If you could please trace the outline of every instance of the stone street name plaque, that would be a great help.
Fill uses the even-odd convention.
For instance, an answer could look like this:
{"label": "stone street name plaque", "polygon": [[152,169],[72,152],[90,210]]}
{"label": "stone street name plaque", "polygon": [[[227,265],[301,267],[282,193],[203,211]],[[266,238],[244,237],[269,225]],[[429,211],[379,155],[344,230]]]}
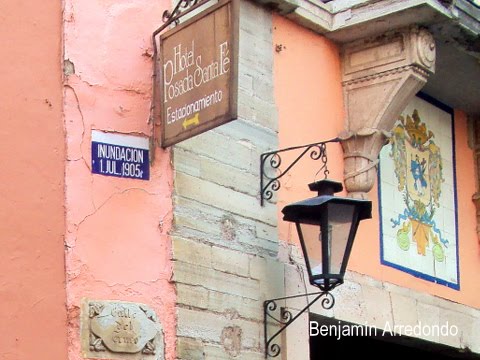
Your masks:
{"label": "stone street name plaque", "polygon": [[162,330],[155,314],[149,307],[143,304],[118,301],[90,300],[85,299],[82,303],[81,328],[82,347],[83,357],[88,358],[138,360],[157,360],[164,359],[164,347]]}

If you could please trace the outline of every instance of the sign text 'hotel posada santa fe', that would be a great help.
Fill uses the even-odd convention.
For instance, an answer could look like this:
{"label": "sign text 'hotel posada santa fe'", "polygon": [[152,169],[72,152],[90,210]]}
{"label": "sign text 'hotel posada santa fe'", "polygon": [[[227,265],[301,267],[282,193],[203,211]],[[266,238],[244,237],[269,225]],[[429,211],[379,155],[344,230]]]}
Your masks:
{"label": "sign text 'hotel posada santa fe'", "polygon": [[161,111],[162,133],[162,147],[167,147],[237,118],[238,20],[237,0],[222,1],[160,36],[160,46],[158,70],[160,75],[159,88],[159,99]]}

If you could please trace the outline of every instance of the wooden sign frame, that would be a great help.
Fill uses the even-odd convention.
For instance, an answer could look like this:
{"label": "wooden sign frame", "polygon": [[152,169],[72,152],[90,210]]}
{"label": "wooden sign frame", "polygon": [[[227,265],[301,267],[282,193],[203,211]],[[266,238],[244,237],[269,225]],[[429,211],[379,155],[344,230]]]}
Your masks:
{"label": "wooden sign frame", "polygon": [[161,146],[165,148],[219,126],[237,118],[238,82],[239,0],[223,0],[174,28],[160,35],[159,51],[157,60],[158,82],[154,85],[158,87],[156,103],[160,110],[161,126]]}

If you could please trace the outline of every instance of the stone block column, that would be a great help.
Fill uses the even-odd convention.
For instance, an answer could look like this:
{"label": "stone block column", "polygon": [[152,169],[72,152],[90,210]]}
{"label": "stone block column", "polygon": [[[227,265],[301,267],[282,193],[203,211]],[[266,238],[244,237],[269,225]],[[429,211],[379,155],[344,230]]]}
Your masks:
{"label": "stone block column", "polygon": [[374,183],[376,176],[376,166],[378,162],[378,154],[388,138],[389,132],[405,107],[426,82],[429,75],[434,72],[435,60],[435,45],[433,37],[427,30],[416,27],[410,27],[345,44],[342,48],[342,69],[344,96],[346,115],[346,129],[340,136],[344,152],[345,168],[344,180],[349,196],[356,198],[366,198]]}

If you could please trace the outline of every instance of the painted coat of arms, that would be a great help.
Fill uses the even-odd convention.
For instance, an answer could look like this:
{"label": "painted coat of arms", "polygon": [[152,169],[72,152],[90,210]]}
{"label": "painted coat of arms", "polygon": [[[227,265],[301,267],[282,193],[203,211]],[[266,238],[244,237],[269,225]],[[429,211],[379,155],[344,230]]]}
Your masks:
{"label": "painted coat of arms", "polygon": [[[453,145],[444,134],[438,142],[434,133],[440,130],[437,124],[442,124],[438,119],[429,126],[426,121],[422,121],[421,105],[420,110],[414,106],[402,115],[393,130],[388,149],[382,152],[381,167],[385,165],[395,175],[389,185],[380,175],[382,222],[382,262],[421,277],[456,288],[458,284],[458,273],[456,245],[456,231],[451,231],[456,224],[454,213],[455,203],[450,204],[444,192],[452,194],[455,190],[449,189],[449,184],[453,184],[453,168],[445,173],[442,147]],[[394,191],[396,195],[393,201],[388,199],[384,191]],[[443,126],[452,129],[450,121]],[[423,113],[431,115],[431,110]],[[450,179],[446,184],[446,178]]]}

